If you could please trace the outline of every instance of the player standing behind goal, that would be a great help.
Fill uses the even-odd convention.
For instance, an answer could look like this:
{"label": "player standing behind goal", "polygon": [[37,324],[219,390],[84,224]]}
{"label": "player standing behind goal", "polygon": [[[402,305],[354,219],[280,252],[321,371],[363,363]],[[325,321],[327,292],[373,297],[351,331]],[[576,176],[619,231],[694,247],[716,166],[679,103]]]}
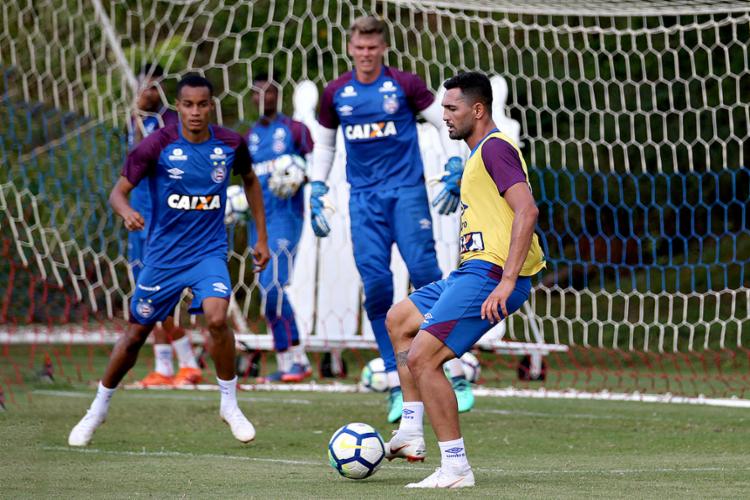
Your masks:
{"label": "player standing behind goal", "polygon": [[[154,370],[139,382],[145,387],[154,386],[177,386],[199,383],[202,379],[202,373],[197,364],[190,340],[184,329],[175,325],[171,314],[162,324],[154,327]],[[153,64],[144,64],[139,74],[140,89],[136,102],[136,109],[132,117],[128,134],[128,150],[132,150],[146,137],[156,130],[177,123],[179,119],[177,113],[163,105],[159,91],[159,80],[164,75],[161,66]],[[149,227],[152,216],[151,198],[148,185],[144,182],[134,187],[130,194],[130,205],[144,218],[144,229],[130,232],[128,236],[128,259],[136,284],[143,265]],[[174,373],[172,348],[177,354],[179,369],[176,377]]]}
{"label": "player standing behind goal", "polygon": [[232,288],[227,265],[228,244],[224,220],[227,187],[230,173],[241,175],[259,235],[253,254],[256,265],[262,269],[269,259],[262,194],[258,179],[253,173],[246,140],[235,132],[210,124],[213,108],[213,87],[209,81],[197,75],[188,75],[178,83],[176,106],[181,122],[155,131],[129,153],[120,178],[110,194],[110,203],[129,231],[143,229],[144,218],[130,206],[127,196],[142,180],[148,182],[154,206],[144,268],[140,274],[130,306],[130,326],[116,343],[93,403],[83,418],[71,431],[68,442],[72,446],[86,446],[90,441],[94,432],[107,416],[110,399],[119,383],[136,362],[139,351],[155,324],[166,319],[178,302],[184,288],[191,288],[194,298],[189,310],[193,313],[204,313],[210,335],[209,350],[214,362],[221,395],[220,416],[230,427],[234,437],[243,442],[254,440],[255,430],[239,408],[236,397],[235,338],[227,323],[227,312]]}
{"label": "player standing behind goal", "polygon": [[[403,401],[393,349],[385,325],[386,314],[392,304],[394,289],[390,268],[392,244],[396,243],[407,267],[412,284],[418,288],[440,279],[442,274],[438,265],[416,126],[416,115],[420,114],[439,130],[445,131],[440,106],[419,76],[384,66],[384,55],[388,47],[385,38],[386,23],[372,15],[356,18],[349,30],[348,52],[355,68],[328,84],[322,96],[311,174],[311,219],[314,232],[318,237],[326,237],[330,231],[324,212],[323,196],[329,191],[326,183],[334,159],[336,130],[342,127],[347,156],[346,174],[351,187],[350,210],[353,251],[356,265],[364,285],[365,306],[387,374],[390,389],[388,422],[396,422],[401,418]],[[446,138],[444,142],[450,157],[444,178],[445,188],[436,200],[441,214],[453,213],[458,205],[459,182],[463,165],[456,146]],[[459,359],[449,367],[461,411],[472,409],[474,399]]]}
{"label": "player standing behind goal", "polygon": [[471,72],[457,75],[445,82],[446,93],[442,104],[451,139],[465,140],[471,151],[461,182],[460,266],[446,278],[419,289],[391,309],[388,314],[387,325],[395,350],[404,396],[404,417],[390,442],[386,445],[387,459],[424,460],[423,413],[427,412],[441,451],[441,467],[423,481],[406,485],[411,488],[454,488],[474,486],[474,479],[460,431],[457,405],[449,384],[441,375],[443,362],[465,353],[495,324],[519,308],[529,299],[532,277],[545,267],[544,255],[534,232],[538,212],[528,179],[527,169],[519,149],[509,138],[498,130],[492,119],[492,88],[489,80],[483,73]]}
{"label": "player standing behind goal", "polygon": [[[300,340],[294,312],[290,301],[284,289],[289,283],[300,238],[304,219],[304,194],[301,186],[305,179],[304,170],[292,171],[297,166],[289,166],[286,176],[273,168],[274,161],[285,155],[295,155],[304,157],[312,152],[313,144],[309,130],[305,125],[278,112],[278,86],[265,75],[260,74],[253,81],[253,101],[261,112],[261,116],[248,132],[248,142],[255,172],[262,188],[267,221],[269,245],[272,257],[270,265],[258,275],[259,282],[265,301],[265,318],[271,328],[277,357],[277,371],[266,377],[266,381],[301,382],[312,374],[311,366]],[[251,245],[258,237],[254,223],[248,222],[248,241]]]}

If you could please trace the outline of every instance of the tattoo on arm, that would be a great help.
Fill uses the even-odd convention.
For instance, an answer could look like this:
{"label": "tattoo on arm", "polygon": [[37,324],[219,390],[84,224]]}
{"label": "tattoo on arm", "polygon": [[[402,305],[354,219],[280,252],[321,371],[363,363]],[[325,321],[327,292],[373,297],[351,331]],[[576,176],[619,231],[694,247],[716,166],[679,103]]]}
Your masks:
{"label": "tattoo on arm", "polygon": [[397,365],[400,366],[407,366],[407,360],[409,351],[407,350],[396,353],[396,357]]}

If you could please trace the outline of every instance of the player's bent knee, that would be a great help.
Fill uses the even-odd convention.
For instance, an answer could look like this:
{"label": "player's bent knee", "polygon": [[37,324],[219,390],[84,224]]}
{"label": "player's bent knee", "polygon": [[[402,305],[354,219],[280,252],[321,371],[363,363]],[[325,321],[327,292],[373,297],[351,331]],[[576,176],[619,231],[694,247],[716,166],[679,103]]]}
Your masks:
{"label": "player's bent knee", "polygon": [[216,333],[223,333],[227,328],[227,318],[225,314],[217,313],[218,314],[206,315],[206,323],[207,327],[213,336]]}
{"label": "player's bent knee", "polygon": [[416,378],[420,378],[425,371],[426,367],[426,361],[422,353],[414,349],[410,349],[407,358],[407,366],[411,374]]}
{"label": "player's bent knee", "polygon": [[401,338],[402,334],[401,330],[399,328],[400,324],[400,320],[398,308],[398,305],[394,305],[394,306],[390,308],[386,316],[385,325],[388,332],[389,336],[392,340],[397,340]]}
{"label": "player's bent knee", "polygon": [[144,344],[154,325],[145,325],[133,324],[125,333],[123,339],[126,349],[130,351],[136,351],[140,349],[143,344]]}
{"label": "player's bent knee", "polygon": [[413,338],[417,333],[423,318],[412,302],[406,299],[391,307],[388,312],[386,318],[386,327],[392,340],[394,341],[406,338]]}

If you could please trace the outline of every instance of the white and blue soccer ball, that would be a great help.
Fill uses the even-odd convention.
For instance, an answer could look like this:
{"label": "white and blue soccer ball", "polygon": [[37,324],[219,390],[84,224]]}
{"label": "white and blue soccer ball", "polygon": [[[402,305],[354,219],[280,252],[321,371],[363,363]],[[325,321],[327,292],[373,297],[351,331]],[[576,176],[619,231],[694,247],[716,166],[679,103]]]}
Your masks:
{"label": "white and blue soccer ball", "polygon": [[276,196],[283,199],[289,198],[295,195],[305,181],[306,175],[306,163],[304,159],[297,155],[287,155],[280,156],[273,160],[270,170],[270,176],[268,182],[269,190]]}
{"label": "white and blue soccer ball", "polygon": [[388,384],[388,380],[383,359],[379,357],[371,360],[362,369],[360,382],[363,388],[370,391],[377,392],[385,392],[389,389]]}
{"label": "white and blue soccer ball", "polygon": [[330,465],[344,477],[351,479],[363,479],[372,475],[378,470],[385,456],[385,445],[381,436],[372,426],[364,423],[350,423],[338,429],[331,438],[328,445],[328,456]]}
{"label": "white and blue soccer ball", "polygon": [[480,377],[481,370],[480,361],[475,355],[470,352],[466,352],[460,357],[464,371],[465,376],[468,381],[472,383],[477,383]]}
{"label": "white and blue soccer ball", "polygon": [[238,185],[231,185],[227,188],[227,192],[225,208],[225,224],[231,224],[242,220],[246,220],[248,216],[249,206],[243,187]]}
{"label": "white and blue soccer ball", "polygon": [[[480,361],[475,355],[470,352],[466,352],[460,358],[465,377],[470,383],[477,383],[480,377],[481,371]],[[444,365],[444,369],[446,376],[450,377],[447,366]]]}

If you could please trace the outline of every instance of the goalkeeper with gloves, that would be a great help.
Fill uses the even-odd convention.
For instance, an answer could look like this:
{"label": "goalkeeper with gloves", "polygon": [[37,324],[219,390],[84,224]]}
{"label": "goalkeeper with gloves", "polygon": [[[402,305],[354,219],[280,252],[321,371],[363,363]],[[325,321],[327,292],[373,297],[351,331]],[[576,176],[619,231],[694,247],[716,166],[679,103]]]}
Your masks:
{"label": "goalkeeper with gloves", "polygon": [[[277,370],[265,378],[268,382],[300,382],[312,374],[311,366],[300,340],[294,312],[285,290],[291,276],[303,225],[304,213],[304,199],[301,187],[305,180],[304,157],[312,152],[313,144],[309,130],[304,124],[278,112],[278,87],[266,74],[260,74],[253,81],[253,102],[259,108],[260,119],[251,127],[247,138],[254,171],[260,182],[263,194],[268,232],[268,242],[272,260],[266,268],[259,273],[259,282],[265,305],[265,318],[272,332],[277,358]],[[248,245],[252,247],[257,237],[254,224],[248,222]]]}
{"label": "goalkeeper with gloves", "polygon": [[[413,285],[419,288],[442,278],[436,255],[431,219],[417,134],[416,115],[420,114],[441,131],[442,142],[454,150],[443,177],[444,189],[435,201],[440,214],[452,214],[459,205],[459,184],[463,167],[456,144],[449,139],[442,118],[442,108],[419,76],[384,66],[384,55],[387,49],[385,22],[373,16],[364,16],[355,20],[349,30],[348,51],[355,68],[326,85],[322,98],[311,172],[311,223],[317,237],[326,237],[330,231],[326,215],[326,182],[334,159],[336,130],[342,128],[347,157],[346,172],[351,189],[350,212],[354,259],[364,285],[366,311],[387,371],[390,390],[388,420],[393,423],[401,420],[403,402],[394,353],[385,323],[386,315],[393,302],[394,285],[390,266],[392,244],[396,243],[405,262]],[[458,359],[449,364],[460,411],[468,411],[473,405],[473,396]]]}

